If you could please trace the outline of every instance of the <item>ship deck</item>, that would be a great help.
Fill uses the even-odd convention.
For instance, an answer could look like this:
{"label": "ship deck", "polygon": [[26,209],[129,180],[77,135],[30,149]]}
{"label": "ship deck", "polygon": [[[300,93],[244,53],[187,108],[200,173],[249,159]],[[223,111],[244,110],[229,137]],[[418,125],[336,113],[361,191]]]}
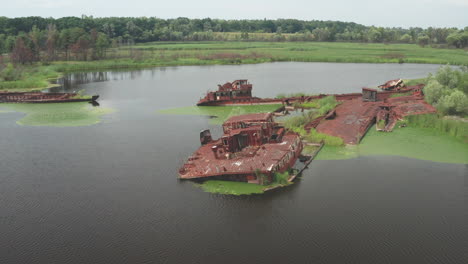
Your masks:
{"label": "ship deck", "polygon": [[318,132],[323,133],[342,138],[345,144],[358,144],[367,131],[375,122],[376,116],[380,105],[390,105],[394,107],[393,111],[396,113],[399,118],[409,115],[432,113],[436,112],[435,108],[424,101],[422,96],[403,96],[401,97],[389,98],[384,101],[370,102],[364,102],[360,99],[355,99],[344,101],[335,109],[336,113],[336,118],[328,120],[323,119],[316,128]]}
{"label": "ship deck", "polygon": [[[288,134],[283,136],[282,142],[278,143],[267,143],[260,146],[250,146],[237,153],[233,153],[233,157],[229,159],[224,158],[220,159],[216,158],[212,150],[212,146],[216,145],[220,141],[217,141],[201,146],[192,156],[184,166],[185,172],[179,175],[181,179],[191,179],[227,175],[237,175],[254,174],[256,170],[265,171],[270,171],[284,158],[286,154],[290,153],[294,144],[299,138],[296,134]],[[294,150],[295,154],[294,162],[299,155],[300,150],[298,147]]]}

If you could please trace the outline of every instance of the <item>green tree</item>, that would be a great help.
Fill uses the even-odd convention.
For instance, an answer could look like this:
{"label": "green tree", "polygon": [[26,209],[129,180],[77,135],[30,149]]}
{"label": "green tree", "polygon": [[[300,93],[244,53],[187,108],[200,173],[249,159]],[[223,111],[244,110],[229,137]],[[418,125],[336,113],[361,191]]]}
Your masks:
{"label": "green tree", "polygon": [[437,80],[433,79],[431,79],[424,88],[425,99],[428,103],[432,104],[436,104],[440,98],[444,95],[444,87]]}
{"label": "green tree", "polygon": [[96,53],[98,58],[102,58],[105,57],[106,50],[110,47],[110,43],[109,39],[106,34],[102,33],[99,33],[96,42],[95,47]]}
{"label": "green tree", "polygon": [[419,46],[424,47],[429,44],[430,39],[429,37],[425,35],[422,35],[418,37],[417,40],[418,45],[421,45]]}
{"label": "green tree", "polygon": [[445,114],[452,114],[450,115],[468,113],[468,97],[462,92],[456,89],[449,94],[442,97],[441,97],[436,106],[439,111]]}
{"label": "green tree", "polygon": [[412,40],[411,36],[408,34],[404,34],[402,37],[401,35],[400,42],[405,43],[410,43]]}
{"label": "green tree", "polygon": [[450,66],[446,65],[447,66],[440,67],[435,76],[435,78],[441,85],[446,86],[451,89],[452,89],[458,86],[459,82],[459,71],[453,70]]}

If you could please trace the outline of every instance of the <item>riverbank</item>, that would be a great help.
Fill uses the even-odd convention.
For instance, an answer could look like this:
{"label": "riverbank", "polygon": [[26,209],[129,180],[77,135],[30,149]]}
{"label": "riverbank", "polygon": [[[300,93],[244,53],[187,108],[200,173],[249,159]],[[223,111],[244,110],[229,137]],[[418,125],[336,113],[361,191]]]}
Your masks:
{"label": "riverbank", "polygon": [[153,42],[128,47],[112,48],[107,53],[109,59],[94,61],[58,61],[46,64],[39,63],[21,67],[20,75],[17,80],[0,82],[0,90],[26,91],[43,89],[51,86],[51,80],[58,78],[63,73],[86,71],[99,71],[173,66],[198,65],[247,64],[288,61],[307,62],[373,63],[415,63],[438,64],[467,65],[468,55],[463,49],[440,49],[428,47],[424,48],[411,44],[377,44],[322,42],[188,42]]}

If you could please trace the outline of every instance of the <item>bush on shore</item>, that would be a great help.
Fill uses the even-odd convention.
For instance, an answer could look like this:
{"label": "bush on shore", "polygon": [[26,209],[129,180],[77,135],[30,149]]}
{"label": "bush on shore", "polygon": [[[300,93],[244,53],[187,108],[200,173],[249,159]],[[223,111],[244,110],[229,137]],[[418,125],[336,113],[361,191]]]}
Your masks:
{"label": "bush on shore", "polygon": [[424,89],[425,97],[426,101],[435,106],[442,115],[468,115],[468,68],[465,67],[460,70],[454,70],[449,66],[444,66],[439,69],[435,75],[429,75],[427,84]]}

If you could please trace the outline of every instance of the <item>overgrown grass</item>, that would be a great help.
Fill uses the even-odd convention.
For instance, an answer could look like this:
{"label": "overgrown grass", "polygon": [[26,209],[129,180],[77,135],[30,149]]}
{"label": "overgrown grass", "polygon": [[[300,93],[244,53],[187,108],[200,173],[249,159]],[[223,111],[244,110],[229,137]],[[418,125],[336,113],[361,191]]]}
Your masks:
{"label": "overgrown grass", "polygon": [[417,79],[405,79],[403,80],[406,86],[411,86],[421,84],[426,84],[427,82],[427,78],[419,78]]}
{"label": "overgrown grass", "polygon": [[46,88],[52,86],[50,81],[52,81],[60,76],[60,73],[56,71],[53,67],[49,66],[43,66],[39,65],[35,66],[27,66],[16,68],[14,69],[16,77],[19,80],[11,81],[0,81],[0,90],[25,91],[37,90]]}
{"label": "overgrown grass", "polygon": [[290,172],[288,171],[286,171],[282,173],[278,172],[275,172],[273,176],[274,178],[274,184],[285,185],[291,184],[288,181],[290,174]]}
{"label": "overgrown grass", "polygon": [[450,119],[441,118],[436,114],[425,114],[423,115],[414,115],[406,117],[407,122],[408,126],[413,127],[425,128],[432,129],[442,132],[468,143],[468,122],[466,122]]}
{"label": "overgrown grass", "polygon": [[195,106],[166,109],[157,112],[163,114],[188,115],[199,115],[215,117],[209,120],[213,124],[221,124],[227,119],[232,116],[244,114],[255,113],[261,113],[272,112],[282,106],[280,105],[247,105],[243,106]]}
{"label": "overgrown grass", "polygon": [[399,97],[408,96],[412,95],[412,92],[409,92],[405,93],[398,93],[392,94],[391,93],[390,98],[395,98]]}
{"label": "overgrown grass", "polygon": [[326,134],[317,132],[315,129],[311,129],[310,131],[304,138],[306,141],[315,143],[319,143],[323,141],[326,145],[335,146],[340,146],[344,145],[344,142],[342,138],[333,136]]}
{"label": "overgrown grass", "polygon": [[82,126],[92,125],[101,122],[101,117],[114,111],[112,109],[92,106],[86,102],[78,102],[76,103],[62,103],[40,104],[19,104],[15,103],[7,104],[1,104],[0,109],[4,108],[12,111],[26,113],[24,117],[17,121],[17,124],[31,126],[48,126],[59,127]]}
{"label": "overgrown grass", "polygon": [[302,138],[309,142],[314,143],[319,143],[323,141],[326,144],[335,146],[339,146],[345,144],[341,138],[332,136],[327,134],[317,132],[315,129],[311,129],[309,134],[304,128],[304,126],[315,119],[325,114],[329,111],[335,108],[338,104],[334,96],[329,96],[316,100],[307,103],[317,109],[308,111],[298,116],[291,117],[285,120],[283,124],[286,128],[290,130],[300,134]]}
{"label": "overgrown grass", "polygon": [[[423,48],[417,45],[411,44],[375,44],[327,42],[233,42],[172,42],[166,43],[162,42],[146,43],[140,46],[137,44],[136,49],[140,47],[146,52],[150,52],[155,57],[170,58],[177,54],[180,57],[197,57],[197,55],[213,55],[225,53],[236,53],[240,56],[245,56],[251,54],[250,59],[264,59],[272,61],[336,62],[385,63],[398,63],[402,60],[406,63],[423,63],[446,64],[466,65],[468,60],[468,55],[463,49],[440,49],[427,47]],[[401,55],[397,57],[387,55],[397,53]]]}

